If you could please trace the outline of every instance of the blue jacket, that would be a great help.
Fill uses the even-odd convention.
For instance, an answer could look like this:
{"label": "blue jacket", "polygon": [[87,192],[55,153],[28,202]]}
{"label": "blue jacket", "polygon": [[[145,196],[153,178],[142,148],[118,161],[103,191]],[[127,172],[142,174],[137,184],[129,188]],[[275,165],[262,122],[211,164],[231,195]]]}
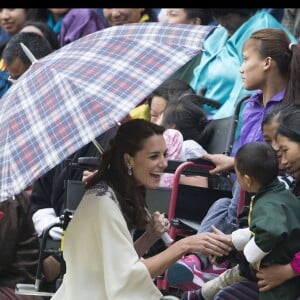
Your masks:
{"label": "blue jacket", "polygon": [[11,85],[11,83],[7,80],[9,75],[7,71],[0,70],[0,98],[4,95]]}
{"label": "blue jacket", "polygon": [[269,13],[265,9],[261,9],[247,21],[229,38],[226,29],[219,25],[204,43],[204,51],[199,65],[194,70],[194,76],[190,84],[197,93],[201,87],[206,87],[205,97],[213,99],[221,103],[222,107],[217,110],[210,107],[205,107],[206,112],[211,115],[214,119],[223,118],[232,115],[237,101],[243,97],[251,94],[256,91],[248,91],[244,89],[240,73],[240,67],[243,61],[242,56],[242,49],[245,42],[254,31],[264,28],[281,28],[287,32],[292,42],[296,42],[296,38],[280,23]]}

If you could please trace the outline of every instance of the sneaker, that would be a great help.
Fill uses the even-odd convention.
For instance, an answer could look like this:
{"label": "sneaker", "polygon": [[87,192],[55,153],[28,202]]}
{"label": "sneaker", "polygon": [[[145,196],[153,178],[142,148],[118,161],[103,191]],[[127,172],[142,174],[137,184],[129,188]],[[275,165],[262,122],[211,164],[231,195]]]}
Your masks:
{"label": "sneaker", "polygon": [[229,262],[227,261],[225,261],[219,264],[213,265],[215,264],[209,264],[205,269],[204,267],[203,272],[210,273],[218,274],[218,275],[222,273],[228,269],[229,267]]}
{"label": "sneaker", "polygon": [[232,284],[238,282],[245,280],[245,278],[241,276],[240,277],[238,265],[236,265],[236,266],[232,268],[227,270],[214,279],[208,281],[202,286],[202,290],[201,290],[203,298],[206,300],[212,300],[217,292],[223,288]]}
{"label": "sneaker", "polygon": [[193,290],[199,289],[204,283],[203,279],[203,275],[201,269],[201,263],[199,259],[196,255],[191,254],[184,257],[176,262],[168,269],[167,274],[167,278],[169,285],[179,288],[184,291]]}

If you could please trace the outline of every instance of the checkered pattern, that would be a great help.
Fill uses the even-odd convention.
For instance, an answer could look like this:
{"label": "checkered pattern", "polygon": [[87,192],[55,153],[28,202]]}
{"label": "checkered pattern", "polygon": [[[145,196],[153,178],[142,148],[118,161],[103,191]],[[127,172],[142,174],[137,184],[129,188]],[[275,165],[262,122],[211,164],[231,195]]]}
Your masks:
{"label": "checkered pattern", "polygon": [[9,90],[0,101],[0,202],[20,192],[29,184],[65,159],[70,155],[113,126],[125,116],[150,93],[201,50],[203,41],[213,28],[212,26],[150,23],[141,23],[111,27],[86,36],[58,50],[34,63],[31,67]]}

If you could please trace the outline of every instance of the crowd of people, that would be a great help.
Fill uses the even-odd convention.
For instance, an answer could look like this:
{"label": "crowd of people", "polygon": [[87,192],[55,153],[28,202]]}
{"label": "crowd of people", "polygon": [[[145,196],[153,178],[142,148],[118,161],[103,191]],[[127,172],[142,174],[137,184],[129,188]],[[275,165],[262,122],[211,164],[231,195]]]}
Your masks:
{"label": "crowd of people", "polygon": [[[300,296],[300,217],[299,213],[300,151],[300,79],[299,9],[235,8],[172,8],[160,9],[138,8],[1,8],[0,13],[0,98],[12,87],[31,66],[34,61],[23,50],[21,42],[27,47],[35,59],[40,59],[88,34],[114,26],[130,23],[158,22],[171,24],[214,25],[213,30],[203,43],[203,50],[164,82],[127,115],[121,124],[105,133],[73,154],[67,159],[74,162],[81,156],[97,156],[100,162],[96,171],[73,170],[67,174],[66,162],[58,162],[57,166],[36,180],[20,194],[0,203],[0,238],[3,242],[0,252],[0,299],[29,300],[39,298],[14,294],[16,283],[34,283],[40,249],[39,239],[48,227],[57,223],[64,210],[65,190],[65,178],[85,181],[85,193],[65,232],[63,256],[65,269],[64,275],[60,260],[54,255],[45,255],[43,280],[54,285],[59,277],[64,277],[51,299],[161,299],[165,296],[155,283],[159,275],[166,274],[169,285],[180,290],[180,297],[185,300],[206,299],[281,299],[294,300]],[[216,174],[234,169],[232,197],[219,199],[211,206],[196,233],[180,238],[154,255],[147,255],[151,249],[172,226],[163,212],[148,213],[146,199],[146,190],[161,187],[173,188],[173,175],[164,173],[169,159],[184,160],[200,157],[212,161],[215,166],[209,173]],[[208,153],[208,145],[214,133],[212,125],[214,120],[232,116],[240,100],[245,97],[240,113],[231,155]],[[236,215],[241,188],[252,197],[246,227],[233,229],[232,222]],[[208,187],[207,177],[181,175],[180,184]],[[62,239],[63,229],[55,226],[50,232],[50,238],[57,241]],[[239,259],[233,266],[229,257],[234,254]]]}

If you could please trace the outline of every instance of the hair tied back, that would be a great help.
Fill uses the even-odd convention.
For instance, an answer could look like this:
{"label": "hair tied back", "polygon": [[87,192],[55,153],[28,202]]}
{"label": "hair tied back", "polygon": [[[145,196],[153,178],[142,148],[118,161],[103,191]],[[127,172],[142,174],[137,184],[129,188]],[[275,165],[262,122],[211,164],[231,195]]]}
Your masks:
{"label": "hair tied back", "polygon": [[297,45],[297,43],[290,43],[289,46],[289,50],[292,51],[292,47],[295,45]]}

